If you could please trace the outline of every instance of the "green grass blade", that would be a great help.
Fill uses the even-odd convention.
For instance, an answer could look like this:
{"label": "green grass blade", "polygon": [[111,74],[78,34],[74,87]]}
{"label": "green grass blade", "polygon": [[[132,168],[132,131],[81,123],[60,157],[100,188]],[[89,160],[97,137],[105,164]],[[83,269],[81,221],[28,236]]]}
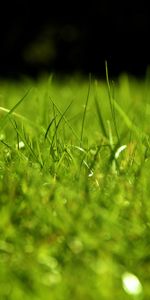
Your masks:
{"label": "green grass blade", "polygon": [[97,98],[95,96],[95,104],[97,113],[100,126],[101,129],[104,136],[104,137],[108,138],[108,137],[105,127],[101,111]]}
{"label": "green grass blade", "polygon": [[[39,124],[34,122],[28,118],[18,113],[14,112],[13,113],[12,111],[11,116],[13,116],[24,122],[31,127],[32,127],[32,129],[40,131],[43,133],[45,133],[45,128],[40,125]],[[9,113],[10,111],[10,110],[3,107],[0,107],[0,111],[4,112],[5,113]],[[10,118],[10,115],[9,116]]]}
{"label": "green grass blade", "polygon": [[72,126],[71,126],[69,122],[65,116],[58,107],[53,101],[50,97],[50,99],[51,101],[56,108],[58,112],[59,112],[62,117],[64,121],[68,126],[76,138],[80,141],[80,138],[74,130]]}
{"label": "green grass blade", "polygon": [[63,119],[66,113],[72,104],[73,102],[72,100],[71,102],[67,107],[61,116],[56,126],[54,134],[52,140],[51,145],[51,149],[52,149],[54,141],[56,135],[61,122]]}
{"label": "green grass blade", "polygon": [[89,80],[88,91],[86,100],[83,116],[81,130],[80,145],[81,146],[82,145],[83,135],[85,120],[85,118],[88,104],[90,91],[91,87],[91,75],[89,76]]}
{"label": "green grass blade", "polygon": [[23,101],[27,96],[31,90],[31,87],[20,100],[14,105],[12,109],[10,109],[7,113],[2,119],[0,122],[0,130],[2,130],[11,114],[12,114]]}
{"label": "green grass blade", "polygon": [[46,130],[46,132],[44,138],[46,139],[48,135],[48,133],[52,125],[56,118],[55,116],[50,122]]}
{"label": "green grass blade", "polygon": [[111,93],[111,89],[110,84],[108,72],[108,65],[106,60],[105,62],[106,78],[107,85],[108,89],[108,95],[109,101],[111,112],[112,117],[114,125],[114,127],[118,141],[119,144],[120,142],[120,140],[117,127],[116,121],[116,117],[114,107],[114,103],[113,99],[114,100]]}
{"label": "green grass blade", "polygon": [[139,138],[139,134],[141,134],[142,133],[138,127],[134,124],[133,123],[129,118],[128,116],[121,107],[115,100],[114,98],[113,102],[114,100],[114,106],[116,110],[120,115],[122,118],[124,122],[131,131],[133,131]]}
{"label": "green grass blade", "polygon": [[22,129],[23,131],[23,135],[21,132],[18,128],[17,124],[16,123],[15,121],[14,123],[12,119],[11,122],[17,134],[21,139],[22,142],[23,140],[23,142],[25,146],[25,147],[31,155],[40,166],[42,169],[43,165],[36,154],[29,142],[28,143],[27,138],[23,127]]}

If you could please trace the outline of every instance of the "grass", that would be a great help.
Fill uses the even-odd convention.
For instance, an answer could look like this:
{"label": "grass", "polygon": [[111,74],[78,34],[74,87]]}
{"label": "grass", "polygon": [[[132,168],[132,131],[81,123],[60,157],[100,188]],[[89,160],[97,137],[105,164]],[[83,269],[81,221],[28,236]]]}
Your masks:
{"label": "grass", "polygon": [[113,83],[109,78],[106,64],[106,81],[95,80],[91,77],[87,80],[76,78],[60,81],[55,78],[42,78],[34,82],[28,79],[19,83],[0,81],[0,240],[0,299],[5,300],[65,300],[69,299],[88,300],[140,299],[149,300],[150,296],[149,284],[150,280],[150,190],[149,181],[150,159],[150,131],[149,122],[150,106],[149,102],[150,92],[148,76],[140,81],[125,75],[121,76]]}

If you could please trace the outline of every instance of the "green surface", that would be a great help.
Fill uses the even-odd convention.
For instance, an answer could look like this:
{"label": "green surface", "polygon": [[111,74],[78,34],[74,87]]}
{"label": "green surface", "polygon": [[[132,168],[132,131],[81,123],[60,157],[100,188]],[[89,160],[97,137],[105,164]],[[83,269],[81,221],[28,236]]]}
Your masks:
{"label": "green surface", "polygon": [[[106,76],[106,82],[89,78],[89,81],[77,77],[60,81],[54,77],[44,77],[34,82],[26,78],[21,83],[0,81],[0,88],[0,299],[5,300],[75,300],[105,300],[150,299],[150,184],[149,180],[150,160],[150,129],[149,125],[150,109],[150,90],[148,77],[140,81],[123,74],[112,83]],[[124,276],[129,273],[134,274],[141,285],[141,290],[129,293],[124,287]]]}

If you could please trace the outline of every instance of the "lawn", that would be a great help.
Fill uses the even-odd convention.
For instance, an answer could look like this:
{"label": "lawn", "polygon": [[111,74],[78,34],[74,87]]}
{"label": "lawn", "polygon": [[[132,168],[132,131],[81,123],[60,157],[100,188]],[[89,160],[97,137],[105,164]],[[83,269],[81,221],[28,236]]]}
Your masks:
{"label": "lawn", "polygon": [[35,81],[25,78],[18,82],[0,80],[0,87],[0,299],[5,300],[112,300],[116,299],[121,300],[150,300],[150,184],[149,180],[150,160],[150,129],[149,125],[150,109],[150,79],[148,75],[142,80],[123,74],[113,81],[109,79],[106,71],[106,80],[96,79],[91,76],[87,79],[76,76],[63,80],[54,76],[44,76]]}

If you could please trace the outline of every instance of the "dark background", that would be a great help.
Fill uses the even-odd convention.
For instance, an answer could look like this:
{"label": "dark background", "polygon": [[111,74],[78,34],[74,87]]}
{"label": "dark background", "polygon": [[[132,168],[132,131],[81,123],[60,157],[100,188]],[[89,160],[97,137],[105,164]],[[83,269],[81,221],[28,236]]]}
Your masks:
{"label": "dark background", "polygon": [[80,72],[86,74],[92,73],[101,76],[105,76],[105,60],[107,60],[109,69],[112,75],[115,76],[123,72],[127,72],[136,76],[144,76],[147,68],[150,63],[149,29],[150,25],[149,11],[145,4],[140,4],[135,6],[123,1],[119,7],[112,1],[106,1],[92,2],[81,8],[79,3],[73,1],[67,9],[61,4],[57,3],[52,7],[51,2],[47,3],[43,2],[32,4],[28,1],[23,1],[10,3],[6,1],[5,5],[1,6],[0,33],[0,77],[17,77],[23,74],[32,76],[36,76],[42,72],[46,71],[50,73],[53,72],[60,74],[71,74],[76,72]]}

